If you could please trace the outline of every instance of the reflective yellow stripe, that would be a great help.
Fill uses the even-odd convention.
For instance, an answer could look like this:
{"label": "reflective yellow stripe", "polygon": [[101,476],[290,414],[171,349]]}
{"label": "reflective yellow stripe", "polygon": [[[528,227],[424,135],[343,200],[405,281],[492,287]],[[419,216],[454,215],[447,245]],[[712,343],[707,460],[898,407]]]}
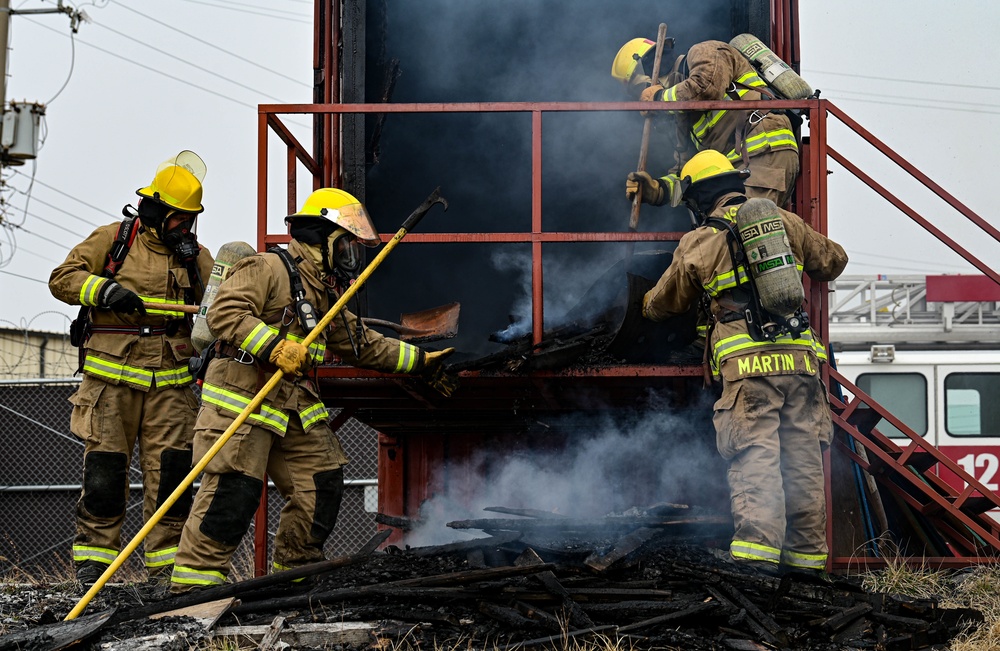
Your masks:
{"label": "reflective yellow stripe", "polygon": [[304,430],[306,430],[312,425],[319,421],[326,419],[328,416],[328,412],[324,403],[319,402],[298,413]]}
{"label": "reflective yellow stripe", "polygon": [[155,386],[159,388],[189,384],[195,380],[187,367],[152,371],[142,368],[119,364],[93,356],[88,354],[85,359],[83,370],[87,373],[114,381],[125,382],[147,388]]}
{"label": "reflective yellow stripe", "polygon": [[89,275],[83,284],[79,296],[81,305],[86,306],[96,306],[98,302],[98,298],[100,291],[104,284],[109,279],[95,275]]}
{"label": "reflective yellow stripe", "polygon": [[[202,400],[206,403],[212,404],[222,409],[239,415],[250,403],[251,399],[210,384],[205,383],[202,389]],[[260,409],[261,413],[251,413],[248,419],[283,434],[287,429],[289,420],[287,415],[266,405],[261,405]]]}
{"label": "reflective yellow stripe", "polygon": [[[726,114],[728,110],[721,109],[704,113],[692,128],[692,138],[698,146],[706,138],[708,133]],[[748,72],[735,81],[737,83],[753,87],[766,87],[766,83],[762,80],[753,72]],[[746,88],[737,88],[736,93],[741,98],[750,90]],[[727,101],[733,100],[728,93],[724,93],[722,100]]]}
{"label": "reflective yellow stripe", "polygon": [[91,560],[107,564],[111,564],[118,555],[118,550],[106,548],[78,545],[73,545],[72,550],[73,558],[74,562],[81,562]]}
{"label": "reflective yellow stripe", "polygon": [[804,554],[785,550],[782,553],[781,559],[784,564],[795,567],[820,570],[825,569],[827,558],[827,554]]}
{"label": "reflective yellow stripe", "polygon": [[[273,561],[272,567],[275,572],[286,571],[294,568],[291,566],[287,566]],[[306,577],[300,577],[289,582],[293,583],[298,583],[304,581]]]}
{"label": "reflective yellow stripe", "polygon": [[144,553],[146,567],[159,567],[173,564],[175,555],[177,551],[177,546],[169,548]]}
{"label": "reflective yellow stripe", "polygon": [[764,545],[742,541],[732,541],[730,549],[731,555],[735,558],[741,558],[749,560],[756,560],[772,562],[776,564],[780,561],[781,553],[779,549]]}
{"label": "reflective yellow stripe", "polygon": [[225,583],[226,577],[223,573],[217,571],[205,570],[198,570],[191,568],[175,565],[171,577],[171,583],[191,585],[220,585]]}
{"label": "reflective yellow stripe", "polygon": [[[746,139],[744,142],[744,146],[748,155],[752,155],[766,147],[768,149],[780,146],[789,146],[797,151],[798,145],[793,132],[787,129],[777,129],[777,130],[761,133]],[[743,154],[737,153],[736,149],[732,149],[726,155],[729,160],[733,162],[740,161]]]}
{"label": "reflective yellow stripe", "polygon": [[747,333],[742,333],[728,337],[717,342],[713,349],[713,372],[717,375],[722,361],[733,354],[751,349],[775,346],[805,348],[812,351],[820,359],[824,361],[827,359],[825,349],[821,341],[814,337],[811,330],[805,330],[798,339],[794,339],[789,335],[778,336],[773,343],[768,341],[761,342],[755,341]]}
{"label": "reflective yellow stripe", "polygon": [[271,339],[275,337],[278,331],[273,332],[265,323],[261,322],[252,330],[239,347],[255,355],[257,354],[270,343]]}
{"label": "reflective yellow stripe", "polygon": [[405,342],[400,342],[399,354],[397,364],[394,372],[399,373],[409,373],[413,371],[416,365],[421,358],[421,349]]}
{"label": "reflective yellow stripe", "polygon": [[[259,323],[251,332],[239,347],[255,356],[268,346],[273,339],[280,335],[280,329],[264,323]],[[315,364],[322,363],[325,359],[326,347],[325,342],[315,341],[308,348],[311,361]],[[284,338],[299,343],[303,342],[305,338],[287,332]]]}

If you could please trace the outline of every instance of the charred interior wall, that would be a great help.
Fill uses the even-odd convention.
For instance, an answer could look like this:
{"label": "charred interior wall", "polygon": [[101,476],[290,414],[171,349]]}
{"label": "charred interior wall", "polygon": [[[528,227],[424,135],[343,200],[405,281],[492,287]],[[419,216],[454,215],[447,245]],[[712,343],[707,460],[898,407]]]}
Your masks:
{"label": "charred interior wall", "polygon": [[[614,0],[504,0],[427,0],[404,2],[346,0],[343,88],[346,101],[361,101],[375,102],[623,101],[623,88],[610,75],[611,63],[620,46],[636,36],[655,38],[658,23],[666,22],[680,52],[705,39],[729,40],[735,34],[752,30],[767,39],[768,3],[763,0],[707,0],[697,3],[674,0],[638,0],[625,6]],[[435,212],[418,226],[421,232],[529,232],[531,220],[531,126],[529,113],[372,115],[344,122],[345,188],[362,195],[381,232],[394,232],[408,213],[438,185],[452,206],[447,213]],[[530,245],[524,244],[404,244],[368,283],[369,315],[385,318],[454,301],[462,303],[460,334],[453,342],[465,356],[482,356],[501,348],[487,340],[489,333],[506,328],[510,317],[530,318]],[[543,227],[550,231],[627,231],[629,208],[623,189],[625,175],[637,166],[643,119],[635,113],[593,112],[543,115]],[[546,327],[551,327],[624,252],[622,243],[546,245],[543,250]],[[691,224],[686,211],[643,207],[639,230],[685,230]],[[648,168],[664,174],[672,163],[674,127],[664,120],[653,135]],[[637,248],[671,249],[673,244],[649,244]],[[366,122],[362,143],[359,122]]]}

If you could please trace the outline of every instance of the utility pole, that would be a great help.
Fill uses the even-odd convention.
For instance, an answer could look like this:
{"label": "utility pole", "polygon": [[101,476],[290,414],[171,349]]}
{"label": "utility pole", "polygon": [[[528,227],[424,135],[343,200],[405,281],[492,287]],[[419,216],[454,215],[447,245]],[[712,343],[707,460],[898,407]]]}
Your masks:
{"label": "utility pole", "polygon": [[0,0],[0,114],[5,109],[6,103],[7,57],[10,14],[9,0]]}

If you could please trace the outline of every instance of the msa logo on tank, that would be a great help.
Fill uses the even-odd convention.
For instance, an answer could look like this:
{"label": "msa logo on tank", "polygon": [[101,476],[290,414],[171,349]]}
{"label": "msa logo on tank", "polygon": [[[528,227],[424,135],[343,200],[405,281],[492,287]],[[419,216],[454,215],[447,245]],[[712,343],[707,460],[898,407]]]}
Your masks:
{"label": "msa logo on tank", "polygon": [[769,257],[768,252],[768,244],[769,236],[780,236],[784,249],[789,249],[788,241],[780,216],[775,215],[762,221],[750,223],[740,229],[740,236],[747,254],[749,263],[754,267],[751,271],[756,277],[786,267],[795,268],[795,258],[789,253],[778,253]]}

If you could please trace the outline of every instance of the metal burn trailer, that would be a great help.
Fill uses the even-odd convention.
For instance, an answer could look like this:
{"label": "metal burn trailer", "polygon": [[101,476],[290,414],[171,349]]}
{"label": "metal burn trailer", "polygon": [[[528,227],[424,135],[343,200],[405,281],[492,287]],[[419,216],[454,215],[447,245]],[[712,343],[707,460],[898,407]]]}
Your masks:
{"label": "metal burn trailer", "polygon": [[[438,186],[450,205],[446,213],[436,208],[375,272],[352,311],[383,319],[457,301],[462,306],[458,336],[423,346],[456,346],[452,367],[462,386],[448,399],[416,379],[332,365],[319,368],[320,389],[339,426],[352,417],[378,430],[378,509],[383,514],[427,521],[496,498],[521,499],[519,506],[585,515],[666,501],[729,511],[725,468],[715,451],[711,417],[712,391],[703,387],[700,353],[692,354],[693,315],[657,326],[636,318],[635,301],[669,264],[670,253],[691,225],[686,210],[642,206],[638,232],[630,232],[622,181],[636,165],[643,122],[640,103],[628,101],[608,71],[617,49],[630,38],[655,35],[658,22],[666,22],[680,52],[700,41],[753,33],[791,66],[799,67],[796,0],[709,0],[698,2],[636,0],[625,13],[618,2],[421,0],[418,4],[334,0],[316,3],[314,103],[259,106],[258,249],[289,239],[276,215],[290,214],[310,189],[332,185],[361,196],[386,242],[413,208]],[[1000,532],[985,512],[1000,505],[998,498],[966,473],[961,490],[923,476],[931,465],[953,463],[916,435],[889,440],[876,427],[883,420],[906,432],[905,426],[831,368],[825,368],[837,432],[826,458],[832,567],[882,562],[878,547],[864,542],[886,530],[897,534],[906,552],[947,564],[966,564],[1000,550]],[[803,118],[800,175],[791,207],[819,232],[827,232],[826,180],[830,158],[869,185],[907,215],[961,253],[995,283],[1000,277],[839,153],[827,141],[827,121],[836,118],[996,239],[999,232],[906,162],[827,99],[794,100],[741,102],[741,108],[795,109]],[[647,168],[662,175],[673,164],[670,121],[656,121]],[[828,287],[806,281],[807,305],[815,332],[828,342]],[[732,108],[731,101],[681,102],[671,108],[686,110]],[[312,126],[307,137],[297,135],[304,120]]]}

